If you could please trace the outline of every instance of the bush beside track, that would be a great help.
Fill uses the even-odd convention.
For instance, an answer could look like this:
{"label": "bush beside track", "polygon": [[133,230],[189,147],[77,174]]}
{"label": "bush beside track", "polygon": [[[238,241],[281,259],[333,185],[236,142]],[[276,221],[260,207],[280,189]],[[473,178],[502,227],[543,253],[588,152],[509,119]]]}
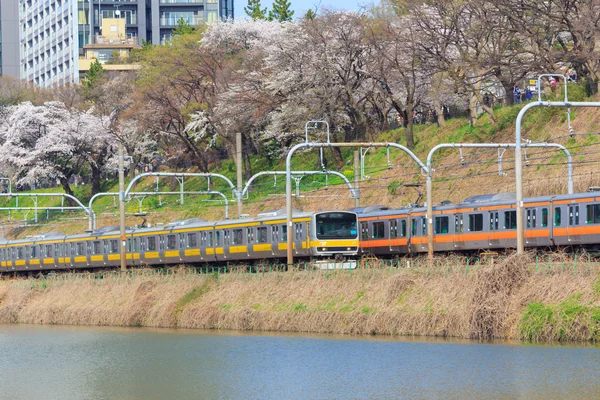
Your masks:
{"label": "bush beside track", "polygon": [[259,272],[247,273],[240,269],[213,268],[205,270],[182,267],[174,269],[135,269],[123,274],[117,271],[63,274],[37,278],[19,278],[0,281],[0,323],[17,323],[128,326],[293,332],[431,336],[480,339],[520,339],[541,342],[556,341],[596,341],[600,339],[600,264],[590,258],[558,255],[549,257],[509,256],[502,260],[451,258],[438,258],[432,266],[424,260],[372,261],[355,270],[320,271],[300,265],[286,272],[279,266],[263,266]]}

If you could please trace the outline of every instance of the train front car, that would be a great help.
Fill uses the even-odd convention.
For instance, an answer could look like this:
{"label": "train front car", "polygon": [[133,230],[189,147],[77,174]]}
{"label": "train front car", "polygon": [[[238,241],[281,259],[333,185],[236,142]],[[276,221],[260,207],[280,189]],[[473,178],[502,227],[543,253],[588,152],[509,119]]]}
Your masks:
{"label": "train front car", "polygon": [[314,214],[310,229],[311,247],[313,257],[326,258],[333,258],[338,260],[351,259],[356,259],[359,249],[358,228],[358,219],[356,213],[344,211],[337,211],[333,212],[319,212]]}

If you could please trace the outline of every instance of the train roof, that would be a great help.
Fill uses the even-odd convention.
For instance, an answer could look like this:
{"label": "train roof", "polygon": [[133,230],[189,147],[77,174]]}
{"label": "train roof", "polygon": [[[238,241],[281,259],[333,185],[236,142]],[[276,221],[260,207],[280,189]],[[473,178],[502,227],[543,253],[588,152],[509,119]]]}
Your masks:
{"label": "train roof", "polygon": [[[504,206],[508,204],[514,204],[516,200],[514,193],[501,193],[497,194],[491,194],[475,196],[471,196],[458,205],[453,203],[433,206],[433,211],[440,211],[458,209],[497,206]],[[600,193],[596,194],[592,191],[583,193],[532,197],[524,199],[524,205],[531,203],[554,201],[596,197],[600,198]],[[396,214],[401,214],[421,212],[426,211],[426,207],[421,206],[419,207],[405,207],[397,209],[370,211],[369,207],[365,207],[357,213],[362,217],[371,217],[386,216]]]}

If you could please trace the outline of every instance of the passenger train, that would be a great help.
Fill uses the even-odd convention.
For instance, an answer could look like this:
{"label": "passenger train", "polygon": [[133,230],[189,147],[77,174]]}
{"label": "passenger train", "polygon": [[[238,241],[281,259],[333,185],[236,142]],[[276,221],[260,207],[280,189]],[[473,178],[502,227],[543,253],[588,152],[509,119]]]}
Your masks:
{"label": "passenger train", "polygon": [[[250,262],[258,260],[284,260],[287,255],[287,221],[285,209],[274,212],[259,214],[258,218],[211,222],[198,218],[185,220],[158,226],[126,230],[126,261],[128,266],[182,264],[206,264],[216,262]],[[120,266],[120,231],[118,226],[102,228],[93,232],[76,235],[66,235],[54,232],[18,240],[0,240],[0,271],[26,271],[64,269],[87,269]],[[357,230],[357,214],[345,211],[306,213],[294,211],[292,220],[293,248],[294,257],[300,260],[348,257],[356,257],[360,251]]]}
{"label": "passenger train", "polygon": [[[128,266],[242,262],[253,263],[263,259],[273,263],[286,259],[287,252],[287,230],[285,209],[274,212],[260,214],[255,218],[211,222],[198,218],[174,222],[166,225],[131,229],[126,230],[126,260]],[[348,211],[304,212],[294,211],[292,220],[293,252],[295,260],[355,259],[366,254],[382,257],[404,256],[428,252],[426,208],[420,207],[389,209],[382,207],[367,207]],[[475,196],[467,199],[460,204],[443,204],[433,208],[434,237],[434,252],[473,252],[515,248],[517,239],[515,199],[513,194],[502,193],[497,195]],[[118,227],[105,227],[93,232],[77,235],[66,235],[54,232],[18,240],[0,239],[0,272],[116,267],[120,265],[120,236]],[[558,247],[600,249],[600,193],[588,193],[530,198],[524,201],[525,246],[545,248]]]}

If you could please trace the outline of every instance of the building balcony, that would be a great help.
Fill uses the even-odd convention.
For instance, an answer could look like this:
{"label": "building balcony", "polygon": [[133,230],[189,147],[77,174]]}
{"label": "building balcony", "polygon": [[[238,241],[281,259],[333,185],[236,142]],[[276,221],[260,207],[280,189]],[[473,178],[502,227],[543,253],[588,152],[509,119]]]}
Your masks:
{"label": "building balcony", "polygon": [[174,27],[178,25],[178,21],[181,19],[185,20],[189,25],[194,26],[201,25],[204,21],[203,16],[195,16],[191,17],[190,16],[186,17],[160,17],[160,25],[163,27]]}
{"label": "building balcony", "polygon": [[160,0],[160,4],[163,5],[190,5],[204,4],[204,0]]}
{"label": "building balcony", "polygon": [[108,36],[98,35],[94,35],[93,44],[89,44],[83,47],[93,47],[97,45],[106,47],[112,45],[122,45],[118,47],[138,47],[138,37],[134,37],[120,38]]}

